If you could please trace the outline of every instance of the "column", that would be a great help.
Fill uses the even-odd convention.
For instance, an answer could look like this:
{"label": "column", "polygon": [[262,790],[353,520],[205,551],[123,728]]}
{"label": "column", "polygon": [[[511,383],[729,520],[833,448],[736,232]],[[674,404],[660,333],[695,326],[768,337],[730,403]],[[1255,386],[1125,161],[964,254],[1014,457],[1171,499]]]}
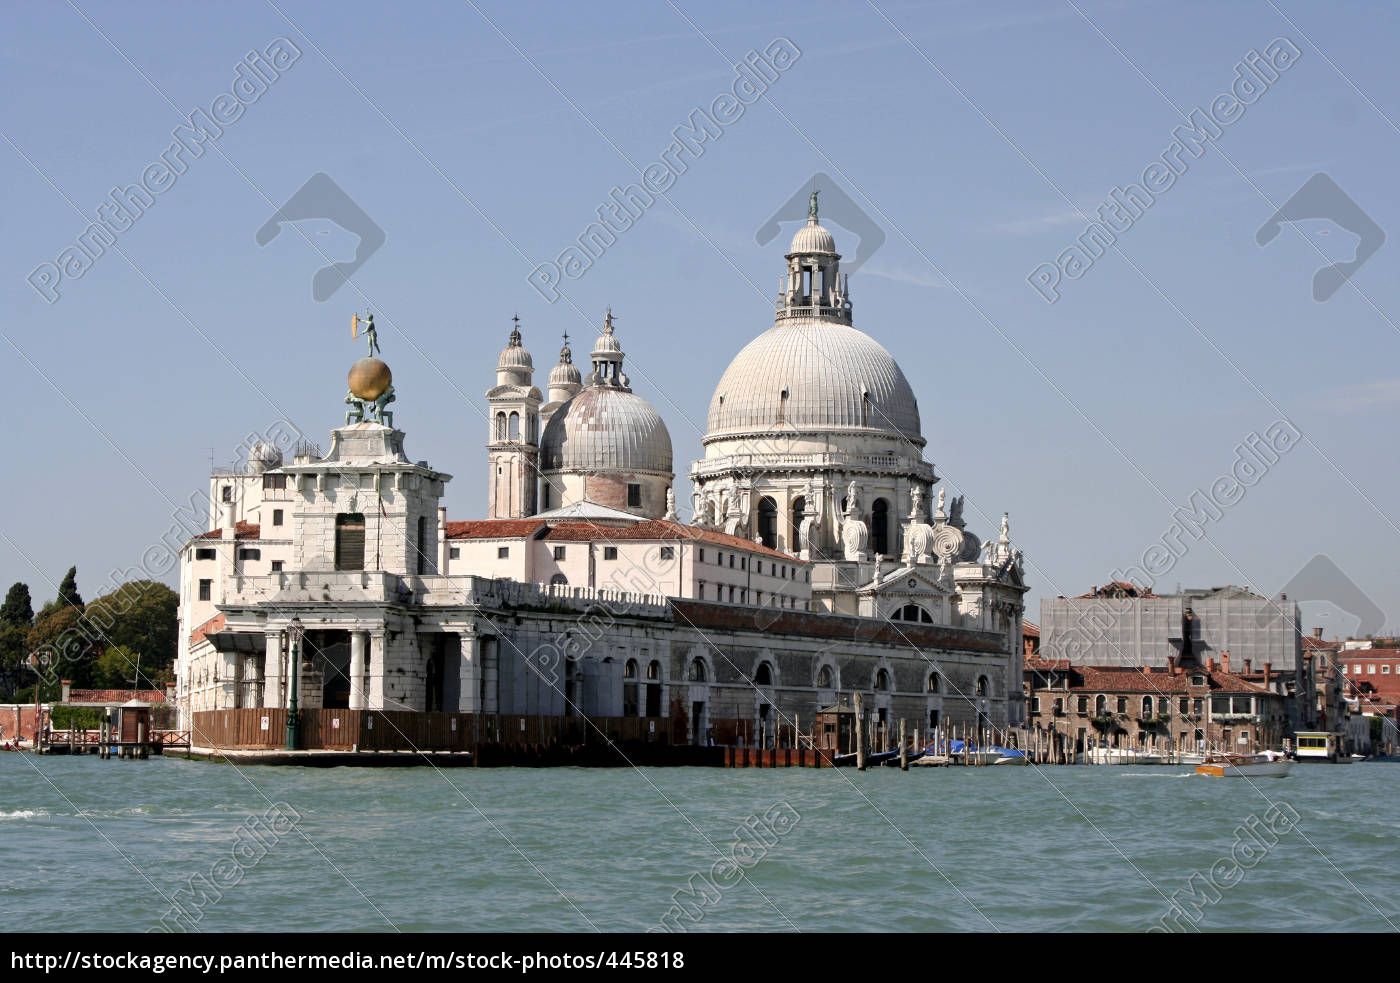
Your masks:
{"label": "column", "polygon": [[498,646],[496,638],[489,638],[480,646],[481,664],[481,678],[484,684],[484,697],[481,711],[485,713],[499,713],[498,688]]}
{"label": "column", "polygon": [[270,631],[265,633],[264,687],[262,705],[266,708],[278,708],[282,707],[283,664],[282,631]]}
{"label": "column", "polygon": [[386,632],[382,630],[369,632],[369,657],[366,669],[368,677],[368,697],[365,709],[378,710],[385,710]]}
{"label": "column", "polygon": [[349,669],[350,681],[349,708],[353,710],[365,709],[366,698],[365,686],[366,664],[366,632],[353,629],[350,633],[350,664]]}
{"label": "column", "polygon": [[481,713],[480,677],[481,663],[481,637],[477,635],[473,626],[457,631],[460,647],[459,678],[459,698],[458,711],[465,713]]}

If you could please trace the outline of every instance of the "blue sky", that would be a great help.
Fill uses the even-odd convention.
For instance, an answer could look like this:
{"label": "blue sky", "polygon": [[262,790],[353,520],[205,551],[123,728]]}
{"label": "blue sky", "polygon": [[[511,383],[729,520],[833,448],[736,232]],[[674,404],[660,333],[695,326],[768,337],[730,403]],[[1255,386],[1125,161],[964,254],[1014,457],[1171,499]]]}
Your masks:
{"label": "blue sky", "polygon": [[[1236,583],[1274,594],[1316,555],[1326,555],[1395,620],[1400,611],[1400,513],[1390,492],[1400,475],[1388,444],[1400,405],[1396,242],[1388,242],[1327,302],[1312,300],[1313,272],[1352,253],[1355,238],[1327,222],[1296,222],[1262,248],[1254,233],[1310,176],[1324,171],[1383,229],[1400,229],[1390,164],[1400,146],[1394,52],[1399,14],[1376,4],[1032,2],[692,4],[78,4],[12,6],[0,74],[0,175],[7,190],[0,247],[11,431],[0,581],[25,580],[43,601],[71,563],[89,597],[116,571],[137,566],[214,463],[228,464],[243,436],[285,418],[321,441],[341,419],[351,311],[374,310],[410,454],[451,473],[449,515],[465,519],[485,512],[483,392],[516,312],[537,366],[550,366],[566,328],[586,348],[612,304],[634,388],[657,406],[672,433],[681,501],[713,386],[736,351],[771,324],[771,300],[791,225],[764,248],[754,232],[803,182],[824,171],[887,235],[851,283],[856,322],[899,360],[919,399],[928,453],[978,532],[993,531],[1004,510],[1027,557],[1032,621],[1041,597],[1081,592],[1136,562],[1171,530],[1173,509],[1232,469],[1239,444],[1285,419],[1303,435],[1157,579],[1158,589]],[[635,181],[693,112],[733,86],[735,62],[783,37],[802,54],[554,304],[525,279],[574,240],[615,187]],[[185,116],[230,90],[238,62],[282,36],[302,54],[168,187],[105,255],[49,303],[26,279],[74,242],[111,190],[140,180]],[[1113,189],[1140,180],[1187,114],[1230,89],[1240,61],[1283,37],[1301,53],[1086,271],[1048,305],[1026,276],[1069,246]],[[274,210],[315,173],[326,172],[386,233],[387,241],[330,300],[312,300],[311,276],[354,243],[328,223],[305,222],[260,247],[253,237]],[[1356,626],[1346,611],[1309,604],[1308,620],[1343,634]],[[856,236],[831,217],[839,247],[852,254]]]}

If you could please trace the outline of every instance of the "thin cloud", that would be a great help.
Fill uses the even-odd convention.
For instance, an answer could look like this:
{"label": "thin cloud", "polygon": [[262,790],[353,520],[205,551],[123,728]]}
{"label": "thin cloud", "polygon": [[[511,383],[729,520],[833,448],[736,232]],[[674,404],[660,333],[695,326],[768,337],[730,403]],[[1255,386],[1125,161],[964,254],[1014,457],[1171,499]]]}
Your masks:
{"label": "thin cloud", "polygon": [[1400,379],[1383,379],[1367,382],[1354,384],[1342,389],[1335,389],[1322,394],[1320,398],[1324,405],[1335,410],[1346,412],[1374,409],[1379,407],[1400,405]]}
{"label": "thin cloud", "polygon": [[1093,212],[1087,209],[1083,215],[1075,209],[1066,208],[1042,215],[1023,218],[997,224],[990,227],[990,231],[994,234],[1016,236],[1027,236],[1064,226],[1077,225],[1086,225],[1093,221]]}

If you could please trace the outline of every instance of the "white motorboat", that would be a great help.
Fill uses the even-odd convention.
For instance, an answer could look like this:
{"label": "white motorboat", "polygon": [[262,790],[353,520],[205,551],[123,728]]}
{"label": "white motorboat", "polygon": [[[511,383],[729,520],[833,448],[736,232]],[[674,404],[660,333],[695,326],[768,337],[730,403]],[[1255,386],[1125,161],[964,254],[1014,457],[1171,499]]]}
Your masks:
{"label": "white motorboat", "polygon": [[1294,761],[1273,752],[1266,752],[1258,754],[1209,754],[1204,763],[1195,767],[1196,774],[1211,777],[1244,777],[1248,778],[1287,777],[1293,768]]}

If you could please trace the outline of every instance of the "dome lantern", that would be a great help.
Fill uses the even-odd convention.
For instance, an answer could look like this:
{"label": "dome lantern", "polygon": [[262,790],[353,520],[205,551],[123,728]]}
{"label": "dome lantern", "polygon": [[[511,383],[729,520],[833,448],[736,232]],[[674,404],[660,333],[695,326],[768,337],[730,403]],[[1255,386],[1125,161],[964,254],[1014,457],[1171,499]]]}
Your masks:
{"label": "dome lantern", "polygon": [[839,272],[840,255],[836,251],[833,235],[818,220],[818,189],[811,193],[808,222],[794,234],[787,256],[788,271],[780,280],[780,290],[777,305],[777,317],[822,317],[849,325],[852,319],[847,276]]}

